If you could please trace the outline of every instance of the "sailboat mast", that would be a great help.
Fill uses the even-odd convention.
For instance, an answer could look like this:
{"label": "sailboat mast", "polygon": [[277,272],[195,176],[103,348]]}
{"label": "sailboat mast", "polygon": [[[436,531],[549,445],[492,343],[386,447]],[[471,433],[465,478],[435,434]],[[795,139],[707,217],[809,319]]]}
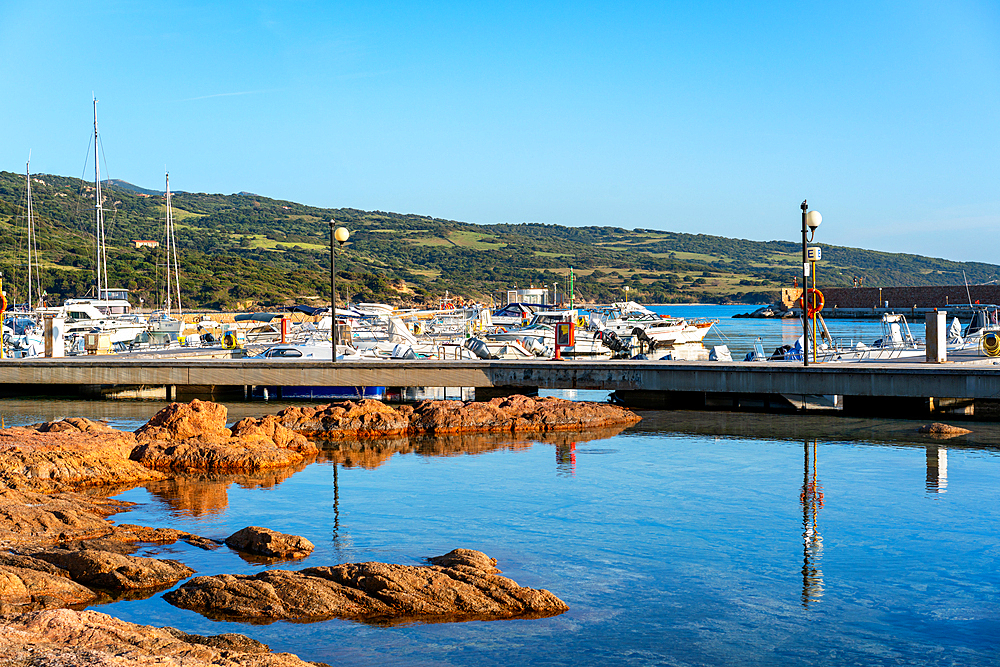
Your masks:
{"label": "sailboat mast", "polygon": [[94,137],[95,159],[95,212],[97,255],[97,267],[96,298],[102,298],[102,290],[108,290],[107,258],[105,240],[104,219],[103,215],[101,185],[99,161],[99,140],[97,114],[97,101],[96,96],[93,101],[94,107]]}
{"label": "sailboat mast", "polygon": [[170,316],[172,295],[171,268],[171,232],[172,222],[171,195],[169,183],[169,172],[167,172],[165,178],[166,219],[165,224],[165,253],[166,285],[164,305],[164,311],[167,316]]}
{"label": "sailboat mast", "polygon": [[[177,256],[177,251],[173,217],[170,201],[169,180],[168,182],[167,192],[168,202],[168,218],[170,242],[170,246],[173,257],[174,289],[176,290],[178,319],[182,319],[182,310],[180,290],[179,268],[179,264]],[[168,265],[169,263],[169,254],[168,256]]]}
{"label": "sailboat mast", "polygon": [[171,200],[172,195],[169,184],[169,173],[166,173],[166,226],[165,233],[166,271],[167,275],[166,286],[166,300],[165,307],[166,315],[170,315],[171,304],[175,289],[178,315],[182,314],[180,290],[179,270]]}
{"label": "sailboat mast", "polygon": [[[37,251],[35,248],[35,242],[33,226],[33,219],[31,190],[30,181],[30,155],[26,165],[27,221],[27,244],[28,248],[27,265],[27,276],[28,280],[27,291],[27,304],[29,309],[33,309],[33,273],[32,264],[33,254],[35,254],[34,260],[37,262]],[[37,268],[35,271],[35,277],[37,277]]]}

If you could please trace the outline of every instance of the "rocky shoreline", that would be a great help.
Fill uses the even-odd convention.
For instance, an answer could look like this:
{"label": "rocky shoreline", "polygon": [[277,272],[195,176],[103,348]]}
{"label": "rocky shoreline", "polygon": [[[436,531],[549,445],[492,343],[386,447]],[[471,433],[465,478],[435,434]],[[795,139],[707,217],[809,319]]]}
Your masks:
{"label": "rocky shoreline", "polygon": [[[162,664],[165,659],[189,665],[305,665],[295,655],[270,653],[264,645],[239,635],[195,636],[173,629],[135,625],[84,608],[89,605],[125,598],[145,598],[189,580],[164,596],[170,603],[214,618],[265,623],[281,620],[307,621],[342,618],[379,623],[537,618],[564,612],[568,605],[547,590],[522,587],[500,574],[494,559],[474,550],[458,549],[418,567],[381,563],[355,563],[291,570],[267,570],[254,575],[221,575],[189,578],[196,572],[177,560],[135,556],[141,545],[168,544],[181,540],[208,551],[225,545],[251,557],[285,562],[307,557],[314,547],[307,539],[251,525],[222,540],[169,529],[114,523],[109,519],[132,505],[107,497],[144,484],[155,493],[184,494],[185,477],[230,479],[247,474],[258,484],[275,484],[321,456],[347,461],[353,452],[363,452],[361,465],[376,465],[396,451],[471,446],[473,450],[509,446],[512,434],[543,434],[591,428],[613,433],[640,420],[619,406],[514,396],[487,402],[428,401],[412,406],[390,407],[376,401],[344,402],[310,408],[289,408],[269,417],[243,419],[227,429],[225,406],[199,401],[169,405],[132,434],[80,417],[0,430],[0,644],[9,665],[57,662],[66,665]],[[429,445],[440,434],[446,441]]]}

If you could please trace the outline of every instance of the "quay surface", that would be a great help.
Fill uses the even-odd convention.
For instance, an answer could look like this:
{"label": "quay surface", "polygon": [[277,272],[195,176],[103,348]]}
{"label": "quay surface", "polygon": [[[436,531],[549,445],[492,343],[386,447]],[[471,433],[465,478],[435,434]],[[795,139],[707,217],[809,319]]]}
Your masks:
{"label": "quay surface", "polygon": [[600,360],[526,361],[504,360],[460,361],[422,360],[362,361],[279,361],[232,359],[121,359],[110,355],[56,359],[3,360],[0,364],[0,388],[6,396],[82,393],[90,396],[113,393],[108,389],[166,388],[165,399],[180,399],[188,397],[243,398],[253,386],[307,386],[476,387],[478,398],[541,388],[615,390],[632,405],[652,407],[779,407],[780,397],[835,396],[833,404],[853,413],[883,414],[943,409],[984,418],[1000,411],[1000,363],[955,363],[935,364],[912,362],[798,364],[794,363]]}

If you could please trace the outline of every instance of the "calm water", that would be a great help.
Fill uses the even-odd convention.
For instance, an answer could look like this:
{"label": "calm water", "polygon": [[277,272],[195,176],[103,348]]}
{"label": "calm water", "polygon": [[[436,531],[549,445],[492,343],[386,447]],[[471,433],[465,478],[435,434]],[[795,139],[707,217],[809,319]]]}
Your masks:
{"label": "calm water", "polygon": [[[165,603],[160,596],[98,607],[121,618],[204,634],[243,632],[279,649],[336,665],[398,664],[403,665],[921,665],[978,665],[1000,663],[1000,589],[997,490],[1000,486],[1000,425],[973,424],[974,435],[954,441],[934,441],[915,434],[916,423],[827,417],[647,411],[641,424],[607,438],[561,436],[515,442],[475,438],[423,441],[398,451],[387,445],[353,446],[298,469],[260,475],[149,485],[116,496],[140,504],[117,521],[179,528],[220,539],[249,524],[307,536],[318,548],[306,561],[274,566],[290,568],[368,560],[415,564],[456,547],[477,548],[498,559],[503,572],[523,585],[548,588],[570,604],[570,612],[549,619],[376,627],[345,621],[261,625],[215,622]],[[202,574],[256,572],[263,566],[248,563],[226,548],[208,553],[181,543],[142,552],[181,559]],[[82,413],[90,406],[123,425],[152,414],[156,404],[128,404],[116,418],[109,403],[48,403],[36,405],[33,415]],[[0,406],[10,423],[27,406],[3,401]],[[243,407],[258,413],[275,406]]]}

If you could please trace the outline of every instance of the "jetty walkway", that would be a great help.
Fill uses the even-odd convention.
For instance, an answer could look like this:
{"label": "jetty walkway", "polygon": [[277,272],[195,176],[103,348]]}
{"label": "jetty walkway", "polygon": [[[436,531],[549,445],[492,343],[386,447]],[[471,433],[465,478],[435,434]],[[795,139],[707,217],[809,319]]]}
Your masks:
{"label": "jetty walkway", "polygon": [[586,361],[499,360],[465,361],[417,360],[364,361],[279,361],[235,359],[145,359],[92,356],[57,359],[0,360],[0,392],[7,396],[73,395],[186,400],[193,397],[225,400],[248,398],[254,386],[475,387],[477,399],[544,389],[581,389],[614,390],[625,403],[640,407],[747,409],[829,408],[852,414],[921,417],[930,413],[948,412],[988,419],[1000,419],[1000,363],[834,363],[803,365],[795,363],[648,361],[616,360]]}

